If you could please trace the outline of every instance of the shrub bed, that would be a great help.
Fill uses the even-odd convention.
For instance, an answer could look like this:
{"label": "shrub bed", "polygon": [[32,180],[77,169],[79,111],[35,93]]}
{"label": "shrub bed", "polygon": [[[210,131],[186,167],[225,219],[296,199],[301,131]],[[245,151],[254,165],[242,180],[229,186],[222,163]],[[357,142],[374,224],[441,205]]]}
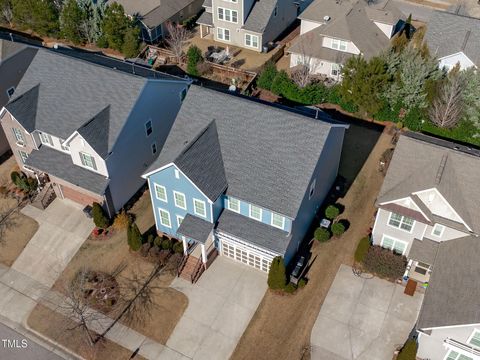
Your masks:
{"label": "shrub bed", "polygon": [[367,252],[364,263],[365,268],[370,272],[389,279],[394,280],[402,277],[407,264],[407,260],[405,256],[399,255],[387,249],[385,249],[379,246],[370,246]]}

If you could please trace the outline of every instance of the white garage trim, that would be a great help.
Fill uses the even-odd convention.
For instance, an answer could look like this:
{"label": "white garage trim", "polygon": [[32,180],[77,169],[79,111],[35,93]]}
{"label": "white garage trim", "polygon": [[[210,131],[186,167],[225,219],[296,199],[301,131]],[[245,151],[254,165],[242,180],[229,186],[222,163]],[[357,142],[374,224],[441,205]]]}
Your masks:
{"label": "white garage trim", "polygon": [[268,273],[273,258],[279,255],[248,243],[230,235],[220,232],[216,233],[220,246],[220,256],[226,256],[234,260],[243,264]]}

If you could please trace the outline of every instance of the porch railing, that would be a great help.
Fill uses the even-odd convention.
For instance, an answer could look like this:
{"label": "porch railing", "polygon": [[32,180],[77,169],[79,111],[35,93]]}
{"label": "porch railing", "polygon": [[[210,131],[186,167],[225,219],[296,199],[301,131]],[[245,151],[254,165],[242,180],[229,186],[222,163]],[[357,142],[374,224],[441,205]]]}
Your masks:
{"label": "porch railing", "polygon": [[199,257],[194,267],[194,269],[191,275],[191,282],[192,284],[196,282],[201,275],[205,269],[205,267],[202,260],[202,257]]}
{"label": "porch railing", "polygon": [[189,254],[187,253],[188,254],[184,254],[177,268],[177,277],[179,277],[188,260]]}

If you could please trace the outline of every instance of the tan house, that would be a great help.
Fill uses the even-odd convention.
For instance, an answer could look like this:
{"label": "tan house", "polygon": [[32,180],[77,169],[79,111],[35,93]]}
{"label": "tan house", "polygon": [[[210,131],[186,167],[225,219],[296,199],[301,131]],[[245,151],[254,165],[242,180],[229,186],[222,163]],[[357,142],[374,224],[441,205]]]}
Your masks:
{"label": "tan house", "polygon": [[39,49],[10,100],[0,112],[0,121],[19,167],[28,175],[37,177],[44,189],[52,189],[60,198],[68,198],[84,205],[89,205],[95,201],[103,204],[109,215],[113,216],[146,182],[140,177],[145,170],[157,157],[172,125],[187,90],[188,83],[182,79],[132,66],[124,66],[123,62],[98,56],[92,57],[72,51],[67,55],[60,50]]}

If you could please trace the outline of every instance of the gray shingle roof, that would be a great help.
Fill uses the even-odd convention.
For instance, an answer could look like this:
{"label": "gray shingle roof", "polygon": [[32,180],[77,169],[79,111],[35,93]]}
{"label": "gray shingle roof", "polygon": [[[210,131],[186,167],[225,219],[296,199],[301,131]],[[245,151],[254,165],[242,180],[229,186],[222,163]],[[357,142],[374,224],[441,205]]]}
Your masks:
{"label": "gray shingle roof", "polygon": [[429,48],[432,56],[442,57],[462,52],[474,63],[480,67],[480,44],[478,40],[480,37],[480,19],[454,14],[442,11],[434,11],[430,18],[425,36],[425,41]]}
{"label": "gray shingle roof", "polygon": [[189,143],[215,119],[218,136],[228,186],[226,194],[250,202],[293,218],[297,215],[301,202],[307,189],[315,167],[318,162],[332,125],[320,120],[316,120],[242,97],[207,89],[197,86],[191,86],[159,157],[146,172],[150,173],[163,166],[173,162]]}
{"label": "gray shingle roof", "polygon": [[248,15],[243,27],[246,30],[258,33],[263,33],[266,28],[275,8],[277,4],[278,0],[263,0],[259,1],[254,1],[253,7]]}
{"label": "gray shingle roof", "polygon": [[110,106],[107,107],[101,111],[85,124],[78,129],[78,132],[96,152],[100,156],[105,159],[109,153],[108,148],[108,141],[110,125]]}
{"label": "gray shingle roof", "polygon": [[26,46],[20,43],[17,43],[6,40],[0,39],[0,63],[7,58],[21,50],[26,48]]}
{"label": "gray shingle roof", "polygon": [[178,234],[182,235],[201,243],[205,244],[208,238],[214,227],[213,223],[207,221],[191,214],[187,214],[183,220],[180,226],[177,231]]}
{"label": "gray shingle roof", "polygon": [[15,93],[17,96],[12,99],[5,107],[20,123],[27,131],[31,133],[35,130],[39,92],[39,86],[41,85],[37,84],[29,89],[18,95],[20,92],[16,90]]}
{"label": "gray shingle roof", "polygon": [[42,145],[38,151],[33,151],[26,160],[25,164],[38,170],[49,174],[69,182],[69,183],[90,191],[96,194],[103,195],[109,183],[109,179],[101,175],[78,166],[74,165],[70,155],[50,148]]}
{"label": "gray shingle roof", "polygon": [[[58,54],[52,51],[40,49],[35,56],[17,88],[10,104],[16,103],[16,111],[22,115],[18,117],[14,115],[19,122],[32,128],[32,117],[34,121],[34,128],[65,140],[89,120],[93,118],[109,105],[110,107],[110,123],[108,135],[104,140],[109,141],[107,145],[109,152],[115,143],[129,115],[147,80],[141,77],[116,71],[84,61]],[[38,87],[35,93],[37,101],[35,109],[32,104],[33,96],[16,100],[34,87]],[[8,109],[12,108],[7,104]]]}
{"label": "gray shingle roof", "polygon": [[214,201],[224,192],[227,187],[227,183],[217,130],[215,121],[212,121],[179,155],[174,162],[177,166],[190,180],[194,182],[210,200]]}
{"label": "gray shingle roof", "polygon": [[201,24],[209,26],[213,26],[213,20],[212,13],[204,12],[203,12],[197,21],[197,24]]}
{"label": "gray shingle roof", "polygon": [[220,216],[216,227],[219,231],[238,237],[267,250],[273,251],[283,255],[285,252],[290,241],[290,237],[287,232],[286,232],[263,223],[225,209]]}
{"label": "gray shingle roof", "polygon": [[414,240],[408,255],[408,259],[413,259],[417,261],[423,262],[432,266],[434,263],[438,248],[440,243],[429,239],[424,238],[423,240],[415,239]]}
{"label": "gray shingle roof", "polygon": [[[480,191],[476,190],[480,181],[480,156],[456,150],[457,144],[445,141],[441,141],[428,136],[410,133],[406,136],[402,134],[398,142],[376,203],[381,203],[407,197],[414,192],[428,189],[436,188],[462,218],[476,233],[480,233]],[[444,166],[441,172],[438,172],[443,160]]]}
{"label": "gray shingle roof", "polygon": [[212,7],[212,0],[204,0],[204,2],[202,6],[205,7]]}
{"label": "gray shingle roof", "polygon": [[417,329],[426,329],[434,327],[480,323],[480,286],[478,286],[478,274],[480,270],[480,238],[473,236],[442,242],[439,246],[432,273],[424,298],[417,324]]}

